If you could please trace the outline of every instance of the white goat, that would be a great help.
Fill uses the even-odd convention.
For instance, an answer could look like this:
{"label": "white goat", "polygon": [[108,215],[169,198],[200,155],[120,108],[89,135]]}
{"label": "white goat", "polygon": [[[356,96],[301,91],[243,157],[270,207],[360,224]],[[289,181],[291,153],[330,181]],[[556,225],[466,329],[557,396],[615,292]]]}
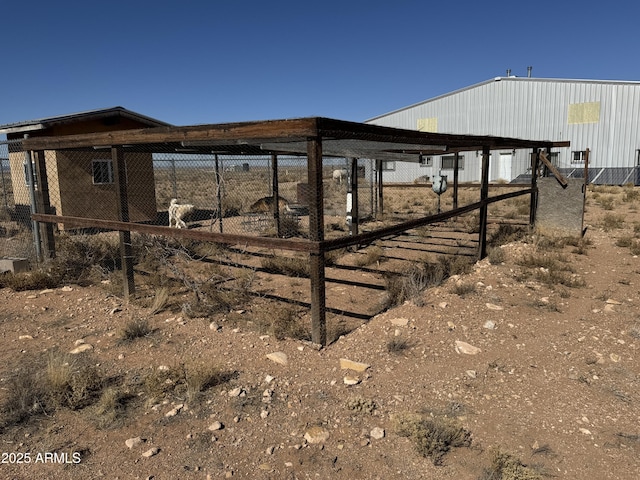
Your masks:
{"label": "white goat", "polygon": [[188,204],[178,204],[175,198],[171,200],[170,205],[168,210],[169,220],[169,227],[183,228],[187,228],[187,226],[183,219],[188,215],[194,210],[194,205]]}
{"label": "white goat", "polygon": [[333,171],[332,176],[333,180],[338,184],[342,184],[342,183],[346,178],[347,174],[347,170],[345,169],[337,169]]}

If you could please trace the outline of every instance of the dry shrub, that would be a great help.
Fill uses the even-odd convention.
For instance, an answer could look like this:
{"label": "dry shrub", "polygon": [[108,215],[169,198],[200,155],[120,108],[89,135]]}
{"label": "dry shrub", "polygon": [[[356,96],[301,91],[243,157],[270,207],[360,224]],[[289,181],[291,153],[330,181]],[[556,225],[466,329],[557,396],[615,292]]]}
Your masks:
{"label": "dry shrub", "polygon": [[154,403],[167,397],[193,402],[200,398],[201,394],[209,389],[226,382],[235,377],[235,373],[224,372],[216,366],[195,362],[191,364],[175,365],[167,368],[154,370],[144,378],[143,387],[150,403]]}
{"label": "dry shrub", "polygon": [[130,342],[136,340],[136,339],[145,337],[152,333],[152,330],[149,324],[147,319],[135,319],[126,323],[121,333],[121,342]]}
{"label": "dry shrub", "polygon": [[311,340],[310,331],[299,317],[296,309],[291,306],[274,302],[270,302],[260,306],[260,308],[253,311],[252,318],[254,324],[258,329],[262,333],[274,336],[277,340],[282,340],[286,338],[291,338],[303,340]]}
{"label": "dry shrub", "polygon": [[412,440],[418,453],[426,458],[431,458],[434,465],[441,465],[445,456],[452,448],[461,447],[469,447],[471,444],[471,432],[458,425],[454,420],[440,417],[426,418],[413,415],[406,415],[395,419],[395,430],[399,436],[406,437]]}
{"label": "dry shrub", "polygon": [[309,271],[309,263],[308,259],[296,257],[287,257],[272,255],[274,256],[265,257],[261,259],[261,265],[267,272],[272,273],[295,277],[308,278],[310,274]]}
{"label": "dry shrub", "polygon": [[371,265],[375,263],[379,263],[383,257],[384,253],[383,249],[377,246],[371,246],[364,250],[361,255],[359,255],[354,259],[354,265],[362,267]]}
{"label": "dry shrub", "polygon": [[451,292],[460,296],[463,297],[467,295],[475,293],[477,290],[475,284],[470,282],[461,282],[453,285]]}
{"label": "dry shrub", "polygon": [[374,400],[369,399],[365,399],[361,397],[357,397],[348,400],[346,404],[348,410],[356,413],[371,414],[376,410],[378,406]]}
{"label": "dry shrub", "polygon": [[0,288],[10,288],[15,291],[40,290],[57,287],[60,286],[60,279],[41,270],[35,270],[31,272],[9,273],[0,274]]}
{"label": "dry shrub", "polygon": [[398,337],[394,337],[386,343],[387,352],[394,354],[398,354],[402,353],[411,348],[411,343],[406,339]]}
{"label": "dry shrub", "polygon": [[541,472],[534,468],[524,464],[516,457],[507,453],[496,450],[493,453],[490,468],[484,470],[483,474],[479,480],[541,480],[544,476]]}
{"label": "dry shrub", "polygon": [[608,213],[603,216],[601,225],[604,230],[608,232],[615,229],[621,229],[624,225],[625,219],[623,215],[617,215]]}
{"label": "dry shrub", "polygon": [[47,357],[37,359],[30,367],[26,367],[17,372],[8,382],[7,397],[1,408],[1,414],[0,428],[18,424],[35,415],[49,414],[60,408],[68,408],[74,410],[82,409],[94,403],[99,397],[104,384],[104,379],[93,363],[85,357],[78,357],[57,352],[50,352]]}

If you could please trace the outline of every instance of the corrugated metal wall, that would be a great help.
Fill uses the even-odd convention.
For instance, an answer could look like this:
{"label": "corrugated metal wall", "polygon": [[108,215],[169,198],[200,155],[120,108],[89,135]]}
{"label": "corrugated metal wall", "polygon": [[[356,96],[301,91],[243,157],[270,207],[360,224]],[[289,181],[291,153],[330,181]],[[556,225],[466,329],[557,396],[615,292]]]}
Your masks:
{"label": "corrugated metal wall", "polygon": [[[537,79],[533,78],[499,77],[494,79],[371,119],[368,123],[411,129],[417,129],[418,119],[436,118],[438,133],[448,133],[505,136],[532,140],[571,141],[571,148],[558,150],[558,165],[562,168],[571,168],[572,151],[590,149],[590,167],[635,167],[640,144],[640,82]],[[583,124],[569,119],[570,104],[594,104],[586,107],[600,108],[596,122],[591,116]],[[474,156],[466,153],[465,171],[460,171],[460,180],[465,181],[479,180],[479,170]],[[517,151],[513,158],[512,177],[525,172],[529,165],[529,152]],[[496,151],[492,156],[491,177],[496,179],[500,172]],[[584,115],[593,115],[593,110]]]}

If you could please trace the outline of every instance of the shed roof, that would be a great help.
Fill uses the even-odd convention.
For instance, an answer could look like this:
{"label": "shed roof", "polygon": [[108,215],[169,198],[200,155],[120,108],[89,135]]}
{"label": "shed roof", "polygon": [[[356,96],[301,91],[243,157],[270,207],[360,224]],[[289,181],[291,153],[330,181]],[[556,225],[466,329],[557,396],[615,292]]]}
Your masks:
{"label": "shed roof", "polygon": [[31,120],[22,121],[3,125],[0,125],[0,134],[7,134],[24,133],[42,130],[55,126],[93,120],[106,119],[119,117],[134,120],[150,127],[162,127],[171,126],[171,124],[143,115],[120,106],[93,110],[69,114],[54,116]]}

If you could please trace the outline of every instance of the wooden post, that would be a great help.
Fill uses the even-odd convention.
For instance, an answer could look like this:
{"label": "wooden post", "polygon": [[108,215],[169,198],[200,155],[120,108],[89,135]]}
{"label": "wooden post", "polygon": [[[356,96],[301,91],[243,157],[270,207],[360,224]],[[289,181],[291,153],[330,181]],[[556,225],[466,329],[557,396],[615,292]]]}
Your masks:
{"label": "wooden post", "polygon": [[277,155],[272,153],[271,157],[272,181],[272,190],[273,200],[272,211],[274,220],[276,227],[277,237],[282,237],[280,217],[279,202],[278,164]]}
{"label": "wooden post", "polygon": [[[37,189],[36,194],[36,199],[38,207],[36,211],[47,214],[51,214],[50,193],[48,187],[48,180],[46,168],[46,160],[44,151],[40,150],[35,152],[36,164]],[[41,242],[42,242],[44,258],[55,258],[55,241],[53,231],[53,224],[48,222],[40,223]]]}
{"label": "wooden post", "polygon": [[453,184],[453,209],[458,209],[458,177],[459,171],[458,173],[459,167],[459,152],[456,152],[454,156],[454,161]]}
{"label": "wooden post", "polygon": [[384,212],[383,201],[383,182],[382,161],[376,158],[376,169],[377,177],[376,182],[377,180],[378,201],[377,220],[382,221]]}
{"label": "wooden post", "polygon": [[[116,146],[111,148],[117,203],[118,220],[124,222],[129,222],[128,197],[126,175],[126,166],[124,156],[124,152],[122,146]],[[129,301],[129,296],[135,292],[135,288],[133,266],[133,258],[131,242],[131,231],[120,231],[119,233],[121,258],[123,275],[123,293],[125,301]]]}
{"label": "wooden post", "polygon": [[[308,138],[307,147],[307,155],[309,215],[309,239],[313,242],[323,242],[324,238],[322,163],[322,140],[317,137]],[[312,342],[325,346],[327,341],[326,332],[326,308],[325,285],[325,257],[322,247],[318,253],[310,253],[311,314]]]}
{"label": "wooden post", "polygon": [[349,161],[350,165],[349,176],[349,182],[347,186],[347,218],[350,219],[350,235],[357,235],[359,230],[358,225],[359,219],[358,196],[357,162],[357,158],[350,158]]}
{"label": "wooden post", "polygon": [[222,224],[222,177],[220,174],[220,162],[218,159],[218,154],[214,152],[213,158],[216,176],[216,201],[218,205],[216,209],[216,215],[218,218],[218,227],[221,233],[223,233]]}
{"label": "wooden post", "polygon": [[479,239],[478,258],[483,259],[487,254],[486,244],[487,242],[487,228],[488,206],[486,202],[488,197],[489,175],[490,150],[489,146],[483,146],[481,179],[480,200],[482,204],[479,211],[480,215],[479,222]]}
{"label": "wooden post", "polygon": [[532,191],[530,199],[530,213],[529,224],[531,228],[533,228],[536,220],[537,200],[538,193],[537,188],[538,160],[538,150],[536,147],[531,154],[531,170],[532,174],[531,181],[531,187]]}

